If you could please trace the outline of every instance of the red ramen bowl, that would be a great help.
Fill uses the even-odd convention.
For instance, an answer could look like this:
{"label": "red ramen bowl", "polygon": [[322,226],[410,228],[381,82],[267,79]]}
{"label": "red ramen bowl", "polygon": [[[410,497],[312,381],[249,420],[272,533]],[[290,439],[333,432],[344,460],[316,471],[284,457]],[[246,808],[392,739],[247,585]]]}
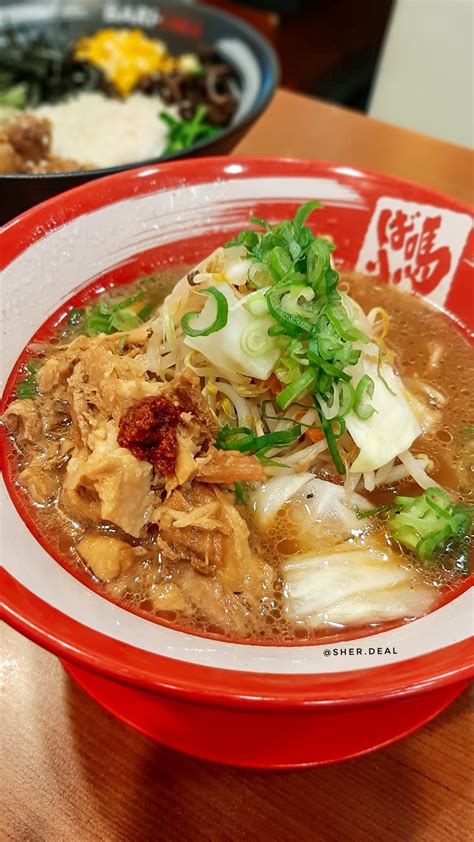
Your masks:
{"label": "red ramen bowl", "polygon": [[[471,675],[471,596],[467,582],[426,617],[364,636],[355,631],[344,639],[326,638],[316,644],[280,645],[241,643],[194,635],[145,618],[104,598],[62,562],[36,525],[26,501],[13,481],[9,464],[9,441],[2,440],[3,568],[0,573],[4,619],[14,627],[61,658],[68,672],[104,707],[145,734],[175,748],[213,760],[255,767],[289,767],[338,761],[387,744],[426,722],[458,694]],[[66,302],[80,301],[93,290],[126,283],[149,271],[199,260],[246,223],[252,214],[278,221],[287,217],[305,200],[318,198],[325,204],[317,219],[318,230],[335,238],[337,267],[381,277],[412,290],[446,312],[463,332],[474,328],[471,288],[474,255],[471,210],[457,201],[418,186],[382,175],[323,163],[280,160],[215,158],[170,163],[115,175],[78,188],[38,206],[0,230],[0,265],[6,314],[1,360],[6,382],[4,401],[9,400],[12,378],[27,342],[52,327]]]}

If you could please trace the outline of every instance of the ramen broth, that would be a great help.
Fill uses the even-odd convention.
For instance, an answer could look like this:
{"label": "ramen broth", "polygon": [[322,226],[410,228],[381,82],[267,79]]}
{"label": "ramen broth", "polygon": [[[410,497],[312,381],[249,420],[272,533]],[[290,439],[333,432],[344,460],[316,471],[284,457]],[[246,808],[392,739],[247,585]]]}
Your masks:
{"label": "ramen broth", "polygon": [[[430,475],[444,488],[455,493],[461,501],[472,502],[474,494],[472,420],[474,416],[474,374],[471,348],[462,333],[445,316],[418,297],[358,275],[341,275],[341,283],[366,312],[376,305],[385,308],[391,320],[391,347],[396,349],[395,366],[414,395],[425,403],[437,422],[416,441],[415,452],[426,453],[434,463]],[[157,547],[158,526],[149,526],[144,537],[133,539],[113,524],[103,523],[98,526],[64,504],[60,490],[67,461],[66,453],[52,494],[47,502],[32,504],[37,527],[54,554],[82,572],[96,589],[129,608],[196,633],[234,636],[198,608],[184,613],[160,608],[154,597],[155,589],[173,585],[177,570],[187,563],[182,561],[174,567],[166,563]],[[318,539],[311,529],[301,528],[301,510],[290,502],[282,508],[268,529],[259,530],[252,511],[252,504],[238,506],[250,529],[250,546],[274,570],[274,581],[260,601],[258,624],[251,615],[237,637],[257,640],[267,639],[282,643],[344,632],[344,627],[328,625],[313,631],[303,623],[290,621],[282,609],[282,583],[280,568],[283,561],[292,555],[311,551]],[[81,539],[92,528],[99,534],[115,536],[140,549],[132,569],[109,582],[100,582],[82,559],[76,548]],[[132,295],[139,289],[144,290],[148,301],[157,306],[183,272],[176,270],[147,278],[127,288],[121,287],[112,293],[112,299]],[[406,567],[418,575],[420,568],[413,555],[387,536],[384,521],[374,518],[365,537],[372,545],[378,541],[389,542]],[[421,569],[423,580],[439,594],[454,587],[459,579],[451,564]],[[374,507],[386,502],[394,493],[416,495],[420,491],[411,480],[403,480],[395,485],[385,485],[363,494]],[[28,466],[35,451],[44,444],[32,442],[16,452],[13,471],[17,475]],[[44,359],[62,342],[70,340],[76,331],[62,323],[50,346],[44,349]],[[342,481],[328,463],[314,469],[316,476],[338,483]],[[64,422],[48,432],[50,440],[59,440],[67,433],[68,421],[65,417]]]}

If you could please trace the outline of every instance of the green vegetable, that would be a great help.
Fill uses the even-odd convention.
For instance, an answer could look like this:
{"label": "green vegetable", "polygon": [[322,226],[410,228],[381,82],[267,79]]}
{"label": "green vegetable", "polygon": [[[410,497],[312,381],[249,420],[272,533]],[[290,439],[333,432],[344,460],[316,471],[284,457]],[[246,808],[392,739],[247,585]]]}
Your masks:
{"label": "green vegetable", "polygon": [[300,424],[294,424],[293,428],[286,430],[278,431],[257,436],[253,434],[250,428],[244,427],[236,427],[224,426],[218,433],[215,444],[217,448],[225,450],[236,450],[245,453],[255,453],[261,461],[266,461],[266,452],[270,449],[277,447],[287,447],[296,441],[302,434],[302,430]]}
{"label": "green vegetable", "polygon": [[0,83],[0,108],[5,108],[17,110],[21,110],[25,107],[27,100],[27,94],[28,92],[26,84],[22,83],[3,88]]}
{"label": "green vegetable", "polygon": [[267,265],[256,262],[251,264],[247,273],[248,281],[252,286],[258,289],[259,288],[267,286],[271,283],[271,278]]}
{"label": "green vegetable", "polygon": [[276,402],[280,409],[285,410],[293,403],[313,388],[316,383],[317,378],[317,374],[314,369],[308,368],[305,372],[284,388],[276,397]]}
{"label": "green vegetable", "polygon": [[313,326],[307,319],[288,311],[282,306],[282,302],[287,293],[292,290],[294,283],[293,278],[288,281],[279,283],[274,285],[267,291],[266,296],[269,312],[273,317],[283,328],[287,336],[294,337],[300,337],[311,333]]}
{"label": "green vegetable", "polygon": [[44,102],[55,102],[80,91],[91,91],[98,90],[108,93],[110,86],[102,70],[93,64],[76,60],[73,53],[73,48],[69,47],[60,33],[48,34],[14,28],[4,31],[0,48],[0,102],[5,95],[14,108],[32,107]]}
{"label": "green vegetable", "polygon": [[76,326],[82,325],[85,318],[86,312],[85,308],[75,308],[70,311],[68,319],[68,325],[74,327],[78,327]]}
{"label": "green vegetable", "polygon": [[396,496],[392,505],[383,505],[367,512],[357,513],[360,518],[388,511],[387,525],[396,540],[415,553],[418,559],[426,566],[433,566],[446,551],[456,556],[456,565],[463,573],[468,574],[468,553],[472,532],[474,513],[474,507],[461,504],[453,504],[445,491],[438,487],[429,487],[420,497]]}
{"label": "green vegetable", "polygon": [[338,415],[343,418],[351,411],[355,400],[355,391],[352,385],[347,382],[341,382],[337,384],[339,396],[339,404]]}
{"label": "green vegetable", "polygon": [[391,509],[391,504],[382,504],[368,510],[363,510],[365,511],[359,510],[357,512],[357,517],[359,520],[368,517],[376,516],[376,515],[384,513]]}
{"label": "green vegetable", "polygon": [[137,314],[139,319],[144,322],[149,320],[154,310],[154,306],[152,302],[148,302],[144,307],[139,310]]}
{"label": "green vegetable", "polygon": [[228,303],[226,298],[216,287],[209,287],[198,292],[198,294],[211,296],[215,299],[217,307],[216,317],[210,325],[202,329],[193,329],[190,323],[191,319],[201,314],[197,311],[187,312],[182,318],[181,322],[181,326],[185,334],[192,337],[207,336],[222,329],[227,323],[228,319]]}
{"label": "green vegetable", "polygon": [[249,295],[246,300],[245,307],[250,314],[258,318],[268,315],[268,308],[264,292],[257,291]]}
{"label": "green vegetable", "polygon": [[[280,408],[286,408],[300,396],[311,391],[318,411],[328,422],[334,411],[340,419],[357,405],[360,418],[368,418],[375,410],[366,403],[373,393],[373,385],[365,381],[357,393],[350,384],[351,376],[345,369],[356,364],[362,352],[353,346],[353,342],[368,343],[368,337],[353,325],[346,311],[337,287],[339,275],[331,266],[331,256],[334,246],[328,239],[315,236],[305,223],[312,212],[322,206],[315,200],[302,205],[296,212],[293,220],[286,220],[274,225],[256,216],[250,221],[264,230],[244,230],[225,245],[244,245],[247,251],[247,257],[253,261],[248,273],[249,282],[253,285],[269,287],[265,293],[268,310],[277,324],[268,329],[269,336],[277,337],[281,355],[273,371],[285,387],[276,399]],[[331,454],[338,470],[344,473],[344,464],[339,452],[331,423],[323,426]]]}
{"label": "green vegetable", "polygon": [[167,143],[163,153],[165,155],[181,151],[187,149],[202,140],[208,139],[219,133],[219,129],[210,123],[205,119],[207,112],[206,106],[201,105],[197,108],[193,117],[189,120],[181,120],[176,118],[164,111],[159,113],[159,117],[169,128]]}
{"label": "green vegetable", "polygon": [[89,336],[96,336],[102,333],[109,335],[115,332],[128,331],[138,326],[149,318],[154,305],[147,303],[137,314],[129,308],[131,304],[143,297],[143,293],[140,291],[114,305],[110,300],[102,300],[98,305],[90,305],[84,308],[75,308],[70,311],[67,324],[79,333],[84,333]]}
{"label": "green vegetable", "polygon": [[328,421],[324,416],[318,406],[318,412],[321,424],[321,428],[324,433],[328,445],[328,449],[338,474],[345,475],[345,467],[338,448],[337,445],[336,436],[333,429],[332,423],[339,422],[339,433],[341,436],[345,429],[345,424],[342,419],[335,418],[333,422]]}
{"label": "green vegetable", "polygon": [[373,407],[368,404],[365,399],[367,397],[372,398],[374,391],[374,381],[368,375],[364,375],[357,385],[355,392],[354,404],[353,406],[355,414],[362,420],[368,420],[376,411]]}
{"label": "green vegetable", "polygon": [[316,200],[312,200],[305,203],[297,210],[294,219],[294,225],[299,235],[300,241],[304,234],[304,230],[303,228],[304,224],[313,211],[322,207],[322,203]]}
{"label": "green vegetable", "polygon": [[268,350],[270,346],[270,339],[268,336],[267,330],[261,326],[258,322],[251,322],[244,331],[241,336],[240,345],[243,352],[250,356],[259,356],[265,354]]}
{"label": "green vegetable", "polygon": [[246,505],[248,501],[248,496],[241,482],[234,482],[234,489],[236,501],[242,505]]}
{"label": "green vegetable", "polygon": [[30,358],[25,365],[27,377],[17,382],[15,393],[17,399],[34,399],[38,392],[36,381],[36,374],[38,370],[42,365],[42,361],[35,358]]}

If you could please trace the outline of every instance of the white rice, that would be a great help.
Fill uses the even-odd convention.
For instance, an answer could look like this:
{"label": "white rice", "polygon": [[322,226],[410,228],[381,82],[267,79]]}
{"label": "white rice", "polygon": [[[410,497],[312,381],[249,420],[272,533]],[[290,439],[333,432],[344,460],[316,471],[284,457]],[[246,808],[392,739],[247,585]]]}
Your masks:
{"label": "white rice", "polygon": [[61,103],[41,106],[33,110],[36,116],[48,118],[52,124],[52,154],[63,158],[72,159],[82,164],[98,167],[108,167],[160,156],[166,145],[168,128],[159,117],[159,112],[163,110],[176,115],[176,110],[165,105],[159,96],[147,96],[138,92],[123,100],[112,99],[98,92],[83,92]]}

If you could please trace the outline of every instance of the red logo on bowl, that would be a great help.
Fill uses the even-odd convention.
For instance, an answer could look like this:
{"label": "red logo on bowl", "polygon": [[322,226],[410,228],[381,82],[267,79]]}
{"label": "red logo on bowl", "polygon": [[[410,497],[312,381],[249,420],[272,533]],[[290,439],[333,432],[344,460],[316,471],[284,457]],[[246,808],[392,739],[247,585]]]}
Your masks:
{"label": "red logo on bowl", "polygon": [[182,15],[164,12],[160,25],[161,29],[174,32],[197,39],[201,38],[203,33],[203,25],[201,21],[197,20],[193,20]]}
{"label": "red logo on bowl", "polygon": [[471,229],[472,221],[468,215],[432,206],[406,202],[383,196],[378,201],[367,230],[357,263],[357,271],[387,279],[403,288],[413,290],[441,304],[445,301],[453,277]]}

